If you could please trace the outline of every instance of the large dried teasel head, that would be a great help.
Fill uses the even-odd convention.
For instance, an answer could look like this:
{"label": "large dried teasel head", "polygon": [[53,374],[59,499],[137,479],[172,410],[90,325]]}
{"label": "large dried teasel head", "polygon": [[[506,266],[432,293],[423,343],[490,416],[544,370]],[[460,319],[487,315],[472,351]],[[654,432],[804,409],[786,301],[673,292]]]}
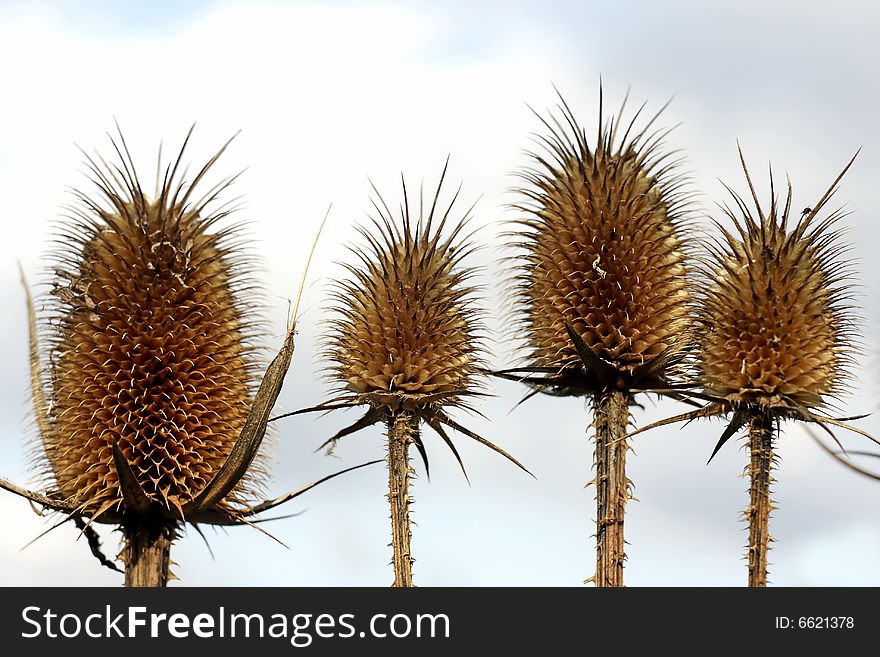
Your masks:
{"label": "large dried teasel head", "polygon": [[276,505],[281,499],[255,504],[264,470],[259,452],[270,411],[278,395],[293,352],[293,324],[289,328],[285,343],[260,380],[256,353],[260,321],[249,254],[238,225],[217,228],[235,208],[221,200],[233,178],[203,190],[203,180],[227,146],[222,147],[189,181],[181,165],[189,133],[176,159],[164,169],[155,198],[146,196],[121,133],[111,142],[118,159],[114,164],[88,154],[85,161],[98,194],[74,191],[75,200],[59,228],[49,276],[52,287],[36,314],[28,292],[32,393],[46,493],[32,493],[0,480],[0,485],[79,521],[129,524],[133,517],[151,518],[155,525],[174,527],[181,522],[228,524],[248,523],[247,517]]}
{"label": "large dried teasel head", "polygon": [[522,200],[513,206],[522,213],[512,237],[515,250],[513,288],[516,327],[528,353],[526,366],[500,373],[556,394],[588,394],[608,388],[626,390],[667,388],[674,367],[689,347],[690,284],[689,279],[685,179],[675,173],[679,160],[669,160],[672,153],[660,151],[668,130],[654,130],[657,114],[640,128],[636,127],[643,105],[626,125],[622,123],[625,101],[617,116],[605,121],[600,91],[599,124],[595,142],[591,142],[563,99],[559,107],[560,117],[540,118],[548,132],[535,137],[541,149],[530,155],[534,165],[520,174],[524,186],[517,190]]}
{"label": "large dried teasel head", "polygon": [[[235,241],[237,226],[214,232],[210,230],[230,209],[215,204],[226,183],[198,198],[198,184],[216,157],[186,187],[177,180],[177,163],[169,170],[156,198],[147,198],[127,157],[118,168],[90,158],[88,162],[101,199],[77,193],[78,200],[62,229],[66,240],[54,254],[53,282],[43,324],[49,327],[45,416],[41,419],[40,438],[58,495],[93,517],[121,506],[123,494],[114,458],[114,446],[128,463],[145,501],[180,516],[223,466],[247,420],[256,385],[256,320],[250,297],[255,289],[243,246]],[[218,505],[231,508],[254,496],[258,468],[251,468]]]}
{"label": "large dried teasel head", "polygon": [[[452,218],[458,191],[446,207],[439,205],[446,171],[445,167],[429,207],[420,191],[417,214],[410,204],[404,180],[400,216],[396,218],[377,190],[373,203],[375,214],[368,225],[357,228],[365,244],[350,248],[357,264],[344,264],[350,277],[336,282],[332,297],[335,303],[329,323],[325,355],[330,380],[335,384],[335,398],[308,411],[367,405],[366,415],[325,442],[332,445],[341,437],[390,418],[398,410],[405,411],[434,429],[458,457],[457,452],[444,427],[455,429],[514,460],[501,449],[457,423],[447,412],[455,408],[471,409],[469,401],[484,394],[483,379],[484,337],[475,289],[471,283],[473,271],[462,263],[475,248],[469,236],[464,234],[473,206],[459,219]],[[420,436],[414,440],[427,466],[427,458]]]}
{"label": "large dried teasel head", "polygon": [[864,432],[822,414],[847,387],[856,349],[855,327],[857,320],[852,300],[853,281],[850,262],[843,257],[848,249],[841,241],[843,209],[823,213],[855,156],[816,203],[799,211],[792,207],[792,188],[789,180],[784,204],[779,204],[771,174],[769,207],[761,206],[741,151],[740,158],[754,206],[727,186],[735,205],[722,207],[734,231],[716,223],[721,236],[709,246],[703,268],[697,315],[700,337],[698,357],[700,397],[709,402],[703,409],[665,420],[661,423],[728,413],[734,414],[712,455],[754,414],[768,414],[777,419],[790,419],[844,426],[860,433]]}

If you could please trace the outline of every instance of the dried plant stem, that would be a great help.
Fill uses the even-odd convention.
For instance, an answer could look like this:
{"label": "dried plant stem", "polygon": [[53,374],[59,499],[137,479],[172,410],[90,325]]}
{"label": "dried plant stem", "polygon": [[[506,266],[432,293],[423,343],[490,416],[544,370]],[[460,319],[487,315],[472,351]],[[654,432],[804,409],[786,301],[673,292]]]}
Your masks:
{"label": "dried plant stem", "polygon": [[749,525],[748,564],[748,587],[766,587],[767,579],[767,561],[768,545],[770,538],[768,532],[770,514],[772,509],[771,496],[772,469],[774,462],[773,444],[774,432],[774,419],[769,413],[763,412],[752,416],[749,427],[749,440],[750,462],[749,468],[750,484],[750,504],[747,514]]}
{"label": "dried plant stem", "polygon": [[624,530],[624,514],[626,502],[630,496],[630,481],[626,478],[625,463],[628,446],[626,438],[629,415],[630,394],[619,390],[607,390],[594,395],[595,458],[595,478],[597,507],[596,524],[596,541],[597,545],[596,570],[593,580],[596,587],[622,587],[625,555]]}
{"label": "dried plant stem", "polygon": [[417,438],[419,429],[418,418],[406,411],[395,411],[388,421],[388,451],[389,487],[388,498],[391,510],[391,515],[394,579],[393,587],[413,587],[412,572],[410,506],[412,500],[409,495],[410,476],[413,472],[409,465],[408,447]]}
{"label": "dried plant stem", "polygon": [[177,528],[176,523],[139,514],[128,514],[123,521],[124,544],[122,558],[125,565],[124,587],[166,587],[170,576],[170,552]]}

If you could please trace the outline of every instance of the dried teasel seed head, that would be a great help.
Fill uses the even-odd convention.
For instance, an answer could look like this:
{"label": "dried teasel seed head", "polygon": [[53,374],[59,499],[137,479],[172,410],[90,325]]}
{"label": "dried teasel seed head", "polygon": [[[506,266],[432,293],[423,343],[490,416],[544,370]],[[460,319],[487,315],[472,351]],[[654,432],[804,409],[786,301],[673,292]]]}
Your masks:
{"label": "dried teasel seed head", "polygon": [[[142,189],[122,134],[111,142],[120,160],[113,164],[87,156],[87,165],[98,195],[75,192],[76,199],[59,231],[59,248],[52,254],[51,289],[38,322],[49,347],[42,393],[46,402],[39,435],[54,498],[67,500],[87,516],[122,510],[123,495],[113,455],[116,444],[150,503],[182,516],[182,508],[204,489],[226,460],[246,420],[254,393],[260,321],[249,302],[255,292],[247,250],[237,238],[240,227],[214,228],[234,209],[217,201],[231,180],[201,192],[201,182],[225,146],[187,183],[180,168],[189,134],[175,162],[166,168],[156,198],[148,198]],[[220,504],[230,509],[251,499],[263,476],[259,461]]]}
{"label": "dried teasel seed head", "polygon": [[794,212],[798,217],[792,221],[792,189],[789,181],[784,207],[778,207],[771,174],[771,197],[769,209],[761,208],[741,153],[742,164],[755,208],[728,187],[736,206],[723,209],[735,227],[733,234],[718,225],[723,236],[714,243],[706,269],[698,316],[702,328],[699,360],[705,392],[733,403],[752,403],[771,408],[806,409],[820,407],[844,390],[855,351],[854,327],[856,320],[850,301],[852,286],[851,272],[837,226],[844,213],[839,209],[820,219],[819,215],[835,191],[843,172],[814,207]]}
{"label": "dried teasel seed head", "polygon": [[604,388],[665,387],[673,363],[683,354],[689,342],[691,296],[687,260],[687,194],[682,191],[686,181],[674,172],[679,163],[660,151],[668,131],[652,131],[657,114],[637,130],[638,111],[621,133],[623,105],[617,117],[604,121],[600,89],[599,130],[593,145],[563,99],[559,107],[561,118],[541,119],[549,133],[536,137],[542,151],[530,154],[534,165],[519,175],[525,184],[517,191],[523,200],[513,206],[524,213],[513,236],[516,250],[513,289],[516,324],[528,352],[527,363],[536,371],[558,371],[556,391],[563,394],[568,385],[576,395]]}
{"label": "dried teasel seed head", "polygon": [[450,219],[455,197],[445,210],[437,206],[443,182],[442,176],[429,210],[420,198],[418,217],[411,216],[409,202],[405,197],[400,220],[396,220],[378,193],[372,225],[358,229],[367,246],[351,248],[360,263],[346,266],[351,277],[336,284],[333,294],[335,305],[329,325],[326,355],[331,379],[337,384],[339,394],[353,402],[379,408],[425,411],[463,404],[463,398],[478,392],[483,347],[479,314],[475,307],[474,289],[469,283],[473,271],[460,265],[473,246],[463,234],[471,212],[457,222]]}

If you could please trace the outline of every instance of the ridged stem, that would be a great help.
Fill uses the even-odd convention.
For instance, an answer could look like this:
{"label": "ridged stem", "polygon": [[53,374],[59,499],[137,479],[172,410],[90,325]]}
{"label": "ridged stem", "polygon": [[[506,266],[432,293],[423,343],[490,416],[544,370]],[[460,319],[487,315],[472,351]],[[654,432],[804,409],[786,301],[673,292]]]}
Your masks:
{"label": "ridged stem", "polygon": [[772,510],[771,494],[772,468],[774,463],[773,442],[775,430],[773,417],[768,413],[758,413],[751,418],[749,428],[749,442],[750,462],[749,466],[750,488],[750,505],[746,514],[749,523],[748,564],[748,587],[767,587],[767,558],[770,538],[768,531],[770,514]]}
{"label": "ridged stem", "polygon": [[410,507],[412,500],[409,495],[410,476],[413,472],[409,465],[408,449],[419,433],[418,418],[405,411],[396,411],[388,421],[388,456],[389,486],[388,499],[390,503],[394,575],[393,587],[413,587],[412,569]]}
{"label": "ridged stem", "polygon": [[171,546],[176,535],[177,523],[170,523],[165,519],[158,519],[147,515],[131,514],[123,519],[122,528],[124,535],[124,543],[122,559],[125,565],[124,587],[166,587],[170,576],[170,554]]}
{"label": "ridged stem", "polygon": [[630,394],[617,390],[609,390],[594,395],[595,454],[594,458],[597,511],[596,518],[596,569],[593,581],[596,587],[622,587],[625,561],[624,522],[625,505],[630,495],[631,482],[627,479],[625,465],[628,446],[626,438],[629,416]]}

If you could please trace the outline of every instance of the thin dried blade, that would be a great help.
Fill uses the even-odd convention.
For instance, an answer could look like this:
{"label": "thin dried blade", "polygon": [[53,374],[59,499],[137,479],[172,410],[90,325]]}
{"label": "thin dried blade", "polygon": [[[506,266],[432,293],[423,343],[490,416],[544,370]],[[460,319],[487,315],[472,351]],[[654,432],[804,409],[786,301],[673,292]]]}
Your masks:
{"label": "thin dried blade", "polygon": [[271,417],[267,422],[273,422],[285,418],[312,412],[324,412],[337,409],[350,408],[356,405],[354,402],[345,402],[347,403],[325,404],[320,404],[310,407],[305,408]]}
{"label": "thin dried blade", "polygon": [[537,478],[516,459],[504,450],[470,430],[459,424],[444,414],[437,414],[437,421],[450,427],[488,447],[497,453],[503,456],[525,472],[534,478]]}
{"label": "thin dried blade", "polygon": [[267,369],[254,400],[241,433],[224,464],[208,484],[193,500],[187,507],[198,509],[209,509],[225,497],[238,483],[247,471],[256,455],[264,437],[270,413],[280,393],[285,376],[289,368],[294,349],[294,330],[291,328],[282,347]]}
{"label": "thin dried blade", "polygon": [[[823,450],[844,466],[862,475],[875,480],[880,480],[880,474],[862,468],[853,463],[849,460],[844,458],[838,453],[827,446],[823,441],[819,439],[809,427],[804,427],[807,433]],[[863,453],[863,455],[874,456],[879,456],[873,453]],[[860,452],[851,452],[857,454]]]}
{"label": "thin dried blade", "polygon": [[205,510],[211,508],[228,495],[246,473],[257,453],[264,437],[270,413],[274,406],[279,395],[294,352],[295,333],[298,309],[310,264],[320,236],[330,211],[329,207],[315,237],[305,267],[285,340],[281,348],[267,369],[254,400],[241,433],[224,464],[208,484],[187,507]]}
{"label": "thin dried blade", "polygon": [[632,374],[632,380],[636,383],[643,378],[657,374],[673,361],[676,356],[680,354],[677,345],[670,345],[659,354],[650,360],[633,369]]}
{"label": "thin dried blade", "polygon": [[880,440],[879,440],[869,433],[845,422],[832,418],[824,417],[810,412],[809,417],[811,421],[815,422],[821,426],[823,424],[829,424],[843,428],[863,436],[867,438],[877,445],[880,445]]}
{"label": "thin dried blade", "polygon": [[42,382],[42,374],[39,355],[39,346],[35,313],[32,296],[20,261],[19,266],[21,281],[26,297],[28,317],[29,355],[30,379],[31,395],[35,420],[41,438],[45,440],[49,433],[48,408]]}
{"label": "thin dried blade", "polygon": [[29,541],[17,551],[21,552],[25,550],[40,539],[47,535],[54,530],[60,527],[72,519],[71,517],[66,517],[61,520],[39,534],[34,538]]}
{"label": "thin dried blade", "polygon": [[416,435],[415,439],[413,441],[421,457],[425,467],[425,471],[427,480],[430,481],[430,474],[428,456],[423,442],[420,436]]}
{"label": "thin dried blade", "polygon": [[0,478],[0,488],[4,489],[37,504],[50,509],[71,515],[75,514],[76,507],[61,501],[53,499],[43,494],[27,490],[12,483],[7,480]]}
{"label": "thin dried blade", "polygon": [[86,525],[82,518],[73,518],[76,525],[86,537],[92,555],[99,561],[101,565],[120,573],[125,573],[118,565],[106,557],[102,550],[100,538],[94,528]]}
{"label": "thin dried blade", "polygon": [[629,433],[625,437],[627,439],[644,432],[667,425],[679,422],[689,422],[695,419],[722,414],[724,410],[723,406],[718,403],[711,403],[694,411],[691,411],[660,420],[639,428]]}
{"label": "thin dried blade", "polygon": [[255,515],[280,505],[303,494],[308,491],[325,482],[347,473],[375,464],[384,462],[384,459],[377,459],[341,470],[321,478],[297,490],[271,500],[266,501],[256,505],[242,512],[242,515],[247,516]]}

